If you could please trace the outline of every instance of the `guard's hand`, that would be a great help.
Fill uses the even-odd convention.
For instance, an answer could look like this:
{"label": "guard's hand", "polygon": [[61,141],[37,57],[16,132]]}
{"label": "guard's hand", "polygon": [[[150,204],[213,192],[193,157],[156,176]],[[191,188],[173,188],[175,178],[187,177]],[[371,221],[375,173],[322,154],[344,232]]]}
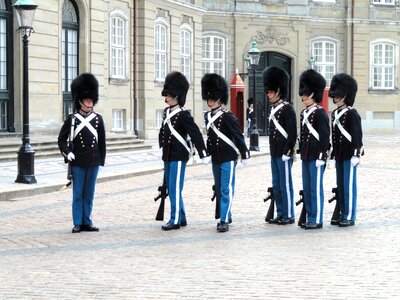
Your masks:
{"label": "guard's hand", "polygon": [[70,152],[67,156],[68,161],[72,161],[75,160],[75,156],[73,152]]}
{"label": "guard's hand", "polygon": [[211,156],[207,156],[202,158],[202,163],[205,165],[209,164],[211,161]]}
{"label": "guard's hand", "polygon": [[325,165],[325,161],[323,160],[317,159],[316,162],[316,167],[318,168],[324,165]]}
{"label": "guard's hand", "polygon": [[358,164],[359,164],[360,160],[360,158],[356,156],[353,156],[351,159],[351,166],[354,167]]}
{"label": "guard's hand", "polygon": [[246,159],[242,159],[242,163],[244,166],[248,166],[249,164],[249,159],[248,158]]}
{"label": "guard's hand", "polygon": [[290,160],[291,158],[291,157],[286,155],[282,155],[282,161],[284,161],[285,162]]}

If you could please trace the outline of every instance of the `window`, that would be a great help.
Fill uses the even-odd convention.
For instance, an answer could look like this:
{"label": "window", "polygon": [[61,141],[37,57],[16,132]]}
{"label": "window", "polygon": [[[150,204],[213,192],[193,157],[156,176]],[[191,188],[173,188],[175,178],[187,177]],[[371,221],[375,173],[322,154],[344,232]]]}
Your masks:
{"label": "window", "polygon": [[203,74],[208,73],[216,73],[224,77],[226,72],[225,68],[226,62],[225,63],[226,51],[225,40],[224,38],[212,35],[208,35],[203,37],[202,44],[202,68]]}
{"label": "window", "polygon": [[395,89],[395,64],[396,66],[395,57],[395,52],[396,48],[395,44],[388,41],[376,41],[371,44],[371,87],[374,89]]}
{"label": "window", "polygon": [[168,39],[168,28],[167,24],[163,21],[157,21],[155,25],[155,81],[164,81],[167,74],[168,68],[168,52],[169,48]]}
{"label": "window", "polygon": [[112,130],[117,131],[125,130],[124,129],[124,124],[125,110],[123,109],[113,109],[112,112],[112,124],[113,122]]}
{"label": "window", "polygon": [[71,81],[78,75],[79,66],[78,65],[78,57],[79,53],[78,48],[79,34],[79,24],[78,15],[75,3],[70,0],[66,0],[63,5],[62,18],[63,21],[62,26],[62,44],[61,48],[62,54],[62,75],[63,103],[64,103],[63,107],[64,119],[69,114],[73,112],[73,103],[70,88]]}
{"label": "window", "polygon": [[185,28],[181,29],[180,38],[180,44],[181,66],[181,71],[185,76],[188,80],[190,83],[191,79],[191,75],[192,61],[191,59],[192,55],[191,56],[192,50],[192,33],[189,29]]}
{"label": "window", "polygon": [[373,5],[374,4],[383,5],[395,5],[395,0],[372,0]]}
{"label": "window", "polygon": [[7,89],[7,37],[7,24],[6,26],[7,20],[4,18],[0,18],[0,90],[4,90]]}
{"label": "window", "polygon": [[162,126],[164,110],[162,109],[157,109],[156,112],[156,129],[160,129]]}
{"label": "window", "polygon": [[110,69],[111,77],[115,78],[126,79],[126,52],[127,54],[126,45],[127,45],[126,40],[126,18],[124,18],[120,15],[115,13],[111,15],[110,26],[111,26],[110,33],[110,43],[111,41],[110,50],[110,62],[111,64]]}
{"label": "window", "polygon": [[332,78],[336,73],[337,66],[337,62],[336,43],[332,41],[322,40],[317,40],[312,42],[312,57],[315,61],[315,70],[322,74],[326,80],[328,85]]}
{"label": "window", "polygon": [[[13,75],[13,36],[14,32],[13,27],[13,15],[11,1],[0,0],[0,131],[8,131],[12,132],[15,131],[14,124],[14,104],[12,83]],[[21,41],[18,35],[18,42],[22,42]]]}

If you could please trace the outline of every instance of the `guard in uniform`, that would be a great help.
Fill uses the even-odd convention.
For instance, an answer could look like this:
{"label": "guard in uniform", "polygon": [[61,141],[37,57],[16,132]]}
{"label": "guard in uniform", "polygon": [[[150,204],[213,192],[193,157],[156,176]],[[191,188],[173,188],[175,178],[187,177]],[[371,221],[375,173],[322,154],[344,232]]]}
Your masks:
{"label": "guard in uniform", "polygon": [[301,112],[300,119],[300,154],[302,162],[302,178],[304,202],[307,219],[307,223],[301,224],[301,228],[310,229],[317,229],[322,228],[323,224],[324,193],[323,186],[323,179],[329,147],[330,129],[328,115],[322,107],[318,105],[322,100],[323,94],[326,84],[324,77],[319,73],[314,70],[310,69],[303,72],[300,77],[299,88],[299,94],[303,103],[307,107]]}
{"label": "guard in uniform", "polygon": [[254,115],[254,100],[253,98],[249,98],[247,102],[248,102],[248,106],[246,110],[247,128],[247,136],[249,139],[251,132],[253,123]]}
{"label": "guard in uniform", "polygon": [[337,108],[332,113],[332,142],[333,146],[332,153],[332,158],[335,159],[336,165],[337,199],[340,210],[340,216],[338,220],[331,220],[331,225],[338,225],[341,227],[354,226],[356,218],[357,192],[357,168],[363,151],[361,117],[353,106],[358,87],[355,79],[349,75],[344,73],[340,73],[335,75],[332,79],[330,87],[329,94]]}
{"label": "guard in uniform", "polygon": [[229,225],[232,221],[231,207],[234,195],[235,179],[235,172],[238,156],[241,156],[243,165],[247,165],[250,154],[245,143],[243,134],[236,117],[229,111],[221,107],[221,104],[226,105],[228,101],[228,89],[226,81],[222,76],[213,73],[204,75],[201,81],[202,91],[202,98],[206,101],[210,109],[205,115],[205,119],[207,131],[207,148],[212,158],[212,165],[214,180],[215,192],[219,200],[220,221],[217,225],[218,232],[225,232],[229,230]]}
{"label": "guard in uniform", "polygon": [[292,175],[293,158],[297,135],[296,122],[296,115],[293,107],[289,102],[285,101],[288,96],[288,90],[289,76],[285,70],[277,67],[268,67],[263,72],[263,78],[264,90],[271,105],[271,109],[269,117],[269,139],[271,160],[272,182],[273,194],[276,204],[277,216],[273,219],[267,220],[269,223],[283,225],[295,223],[294,210],[294,197]]}
{"label": "guard in uniform", "polygon": [[91,218],[95,188],[99,166],[104,166],[106,154],[106,144],[105,129],[103,119],[101,115],[93,111],[93,107],[98,101],[98,81],[91,73],[83,73],[74,79],[71,84],[71,91],[76,110],[77,112],[69,115],[65,121],[60,131],[58,138],[58,145],[61,152],[66,159],[71,164],[73,191],[72,209],[74,227],[71,232],[76,233],[82,231],[99,231],[98,227],[94,226]]}
{"label": "guard in uniform", "polygon": [[178,229],[182,226],[186,226],[187,222],[182,194],[186,165],[192,152],[191,143],[194,143],[199,155],[205,164],[209,163],[211,159],[207,153],[203,137],[199,129],[190,113],[184,106],[186,101],[186,97],[189,87],[189,83],[183,74],[179,72],[172,72],[166,76],[162,93],[165,98],[165,103],[169,106],[164,109],[163,122],[159,134],[159,145],[162,150],[162,159],[164,162],[164,174],[169,195],[171,212],[169,221],[161,227],[164,231]]}

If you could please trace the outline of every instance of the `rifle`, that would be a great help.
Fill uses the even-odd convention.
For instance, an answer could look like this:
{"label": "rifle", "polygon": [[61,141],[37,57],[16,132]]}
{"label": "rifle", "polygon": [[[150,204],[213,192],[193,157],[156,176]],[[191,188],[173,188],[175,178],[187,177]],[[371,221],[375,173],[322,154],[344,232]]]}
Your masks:
{"label": "rifle", "polygon": [[[58,191],[61,191],[67,188],[71,185],[73,176],[72,173],[72,168],[71,163],[65,155],[64,160],[64,162],[68,164],[67,169],[67,179],[68,181],[65,186],[64,186]],[[74,140],[73,134],[74,136],[75,122],[75,117],[76,116],[72,115],[71,123],[70,132],[68,140],[68,145],[69,149],[71,149],[72,153],[74,149],[73,138]]]}
{"label": "rifle", "polygon": [[159,195],[154,198],[154,201],[161,199],[160,202],[159,208],[157,212],[155,220],[159,221],[163,221],[164,219],[164,213],[165,199],[167,198],[168,194],[168,190],[167,188],[165,174],[164,176],[162,185],[158,187],[158,189]]}
{"label": "rifle", "polygon": [[338,194],[337,187],[333,187],[332,190],[333,196],[328,201],[328,203],[330,203],[336,200],[336,203],[334,211],[332,215],[331,222],[332,225],[338,225],[335,223],[338,223],[340,216],[340,209],[338,199]]}
{"label": "rifle", "polygon": [[300,197],[299,201],[295,202],[296,206],[300,205],[302,202],[303,204],[300,216],[298,222],[298,226],[301,226],[301,224],[306,223],[306,213],[304,201],[304,197],[303,190],[300,190],[299,193]]}
{"label": "rifle", "polygon": [[217,194],[215,189],[215,185],[212,186],[213,194],[211,198],[211,201],[214,201],[216,199],[215,215],[215,219],[219,219],[220,217],[220,200]]}
{"label": "rifle", "polygon": [[275,208],[274,209],[275,203],[275,202],[273,194],[273,189],[272,187],[268,187],[267,192],[268,193],[266,198],[263,199],[264,202],[268,202],[266,201],[270,200],[270,205],[267,213],[265,219],[266,222],[268,222],[272,221],[274,216],[274,212]]}

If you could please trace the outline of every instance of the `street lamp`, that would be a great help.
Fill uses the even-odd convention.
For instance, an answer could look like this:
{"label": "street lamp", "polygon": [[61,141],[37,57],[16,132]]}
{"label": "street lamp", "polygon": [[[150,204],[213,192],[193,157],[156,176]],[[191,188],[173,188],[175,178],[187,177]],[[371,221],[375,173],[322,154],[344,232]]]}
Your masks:
{"label": "street lamp", "polygon": [[315,57],[311,56],[307,61],[309,64],[309,68],[311,69],[315,69],[316,59]]}
{"label": "street lamp", "polygon": [[17,0],[13,6],[16,12],[17,18],[19,25],[18,31],[19,31],[22,37],[23,45],[23,128],[22,145],[18,152],[18,174],[15,182],[31,184],[37,182],[34,173],[34,154],[35,152],[30,144],[29,129],[29,87],[28,64],[28,38],[34,30],[32,26],[34,17],[35,11],[38,6],[31,0]]}
{"label": "street lamp", "polygon": [[250,151],[259,151],[259,133],[257,128],[256,119],[256,109],[257,105],[256,94],[256,72],[255,70],[259,63],[261,52],[256,46],[256,42],[254,39],[252,43],[252,47],[248,52],[248,60],[245,59],[247,66],[253,70],[253,86],[254,112],[254,116],[252,122],[253,126],[250,135]]}

